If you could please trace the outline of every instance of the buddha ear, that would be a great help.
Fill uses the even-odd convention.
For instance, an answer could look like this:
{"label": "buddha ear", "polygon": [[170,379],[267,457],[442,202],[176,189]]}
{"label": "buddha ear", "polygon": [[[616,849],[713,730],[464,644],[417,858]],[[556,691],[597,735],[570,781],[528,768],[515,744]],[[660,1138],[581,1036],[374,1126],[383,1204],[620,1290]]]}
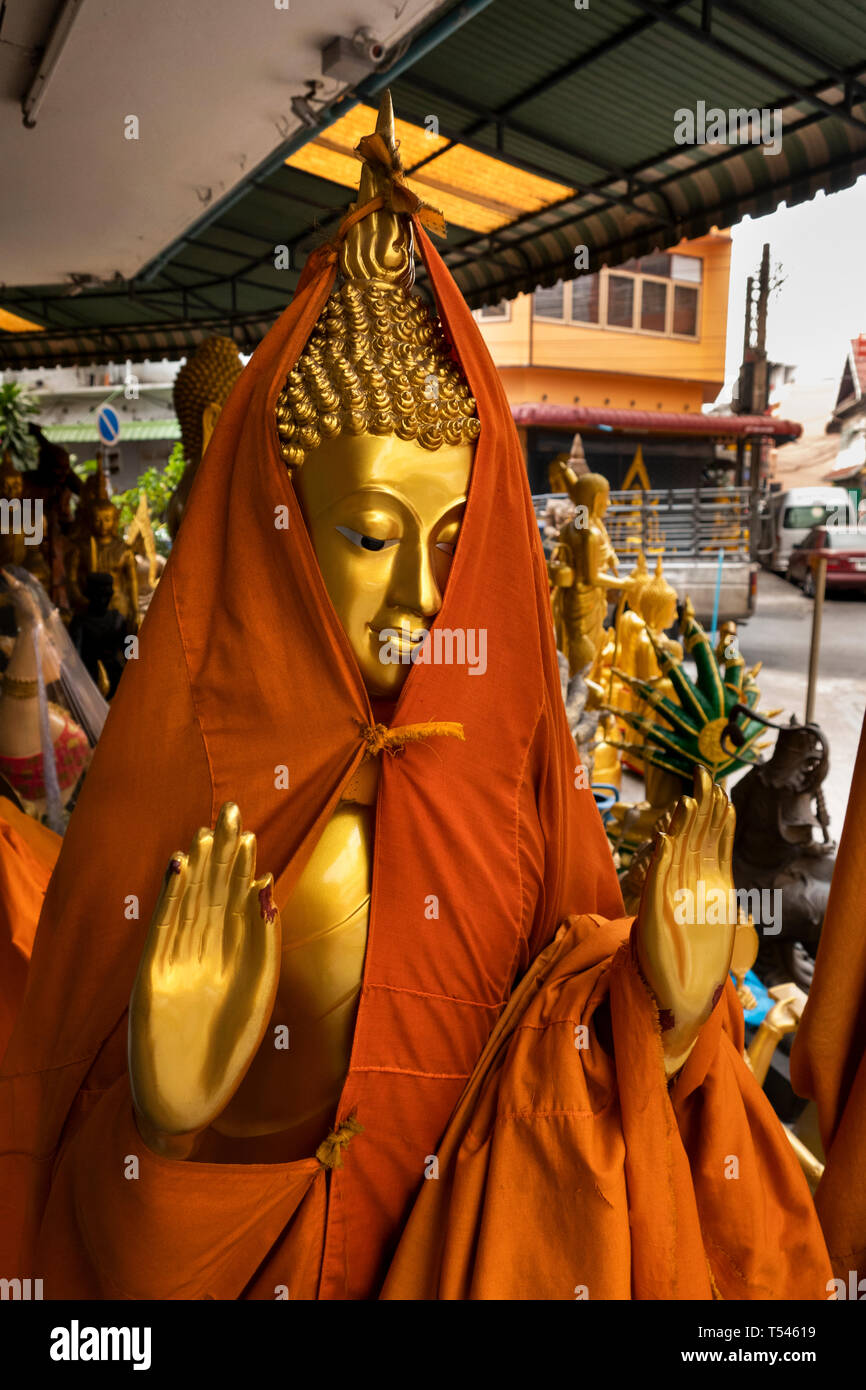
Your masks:
{"label": "buddha ear", "polygon": [[221,412],[221,406],[216,401],[210,401],[203,411],[201,427],[202,433],[201,458],[205,453]]}

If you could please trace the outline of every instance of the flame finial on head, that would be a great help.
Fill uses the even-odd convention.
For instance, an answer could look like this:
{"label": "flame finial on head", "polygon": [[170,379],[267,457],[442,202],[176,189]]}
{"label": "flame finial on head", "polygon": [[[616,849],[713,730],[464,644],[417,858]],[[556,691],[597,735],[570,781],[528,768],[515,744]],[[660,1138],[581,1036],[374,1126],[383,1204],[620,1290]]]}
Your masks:
{"label": "flame finial on head", "polygon": [[363,161],[357,200],[352,209],[359,208],[381,195],[385,200],[385,205],[364,217],[349,230],[341,249],[340,268],[347,280],[366,280],[407,289],[414,283],[413,235],[409,217],[393,207],[394,176],[401,177],[402,170],[395,133],[394,115],[390,91],[386,90],[381,97],[375,132],[361,141],[356,152]]}
{"label": "flame finial on head", "polygon": [[367,209],[347,230],[339,255],[343,283],[333,290],[294,368],[290,371],[277,402],[276,419],[281,457],[294,470],[326,440],[341,435],[393,435],[429,450],[475,442],[480,431],[475,402],[439,318],[411,287],[414,277],[412,214],[432,227],[443,220],[406,186],[397,152],[390,94],[384,93],[374,134],[361,139],[356,152],[364,162],[354,213]]}

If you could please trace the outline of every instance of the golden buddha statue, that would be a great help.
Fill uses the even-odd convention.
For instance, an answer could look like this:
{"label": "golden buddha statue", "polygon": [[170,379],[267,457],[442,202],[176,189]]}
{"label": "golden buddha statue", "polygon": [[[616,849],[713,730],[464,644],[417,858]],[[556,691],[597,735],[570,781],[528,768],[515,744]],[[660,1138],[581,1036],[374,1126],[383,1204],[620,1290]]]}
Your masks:
{"label": "golden buddha statue", "polygon": [[[334,292],[278,400],[276,416],[283,458],[291,471],[325,584],[371,697],[394,700],[411,666],[381,659],[385,638],[405,656],[416,654],[440,607],[464,511],[479,424],[470,392],[436,321],[419,296],[409,293],[414,275],[411,242],[395,216],[384,212],[353,229],[342,250],[343,286]],[[202,1046],[184,1049],[184,1061],[167,1035],[165,1061],[151,1043],[161,1010],[179,1007],[178,981],[160,976],[158,963],[147,949],[131,1006],[130,1063],[141,1133],[157,1151],[177,1152],[169,1136],[211,1130],[197,1147],[198,1158],[217,1160],[291,1159],[313,1151],[325,1136],[348,1066],[367,940],[377,764],[370,758],[346,789],[282,915],[282,952],[268,955],[252,996],[237,992],[236,1010],[222,1024],[225,1069],[220,1087],[202,1086]],[[238,807],[224,806],[215,831],[200,831],[189,857],[176,856],[179,873],[161,910],[164,923],[180,902],[188,883],[198,882],[215,862],[226,865],[223,879],[253,921],[269,880],[251,884],[254,837],[241,834]],[[294,1083],[287,1085],[281,1057],[269,1046],[259,1046],[242,1081],[229,1063],[244,1038],[248,1047],[270,1013],[273,1027],[290,1024]],[[206,980],[185,999],[203,1047],[211,1045]],[[374,197],[377,176],[365,164],[358,203]],[[390,101],[384,102],[378,128],[394,147]]]}
{"label": "golden buddha statue", "polygon": [[[662,557],[658,556],[654,577],[640,585],[634,594],[634,617],[627,627],[620,667],[626,677],[653,683],[654,689],[662,695],[672,695],[673,688],[669,680],[663,678],[657,659],[657,648],[664,651],[680,662],[683,656],[682,644],[667,636],[666,631],[676,620],[678,596],[676,591],[664,577]],[[628,682],[619,677],[624,696],[620,708],[653,719],[653,711]],[[637,770],[643,770],[643,763],[638,750],[631,746],[626,756],[626,762]],[[640,743],[640,735],[632,728],[630,732],[630,744]],[[649,769],[646,774],[652,780],[657,770]]]}
{"label": "golden buddha statue", "polygon": [[125,536],[125,542],[133,551],[136,565],[139,620],[143,620],[166,562],[165,557],[158,553],[146,493],[142,491],[139,498],[139,505]]}
{"label": "golden buddha statue", "polygon": [[231,338],[216,335],[201,342],[179,371],[174,384],[173,400],[181,431],[183,451],[186,465],[183,475],[169,502],[166,515],[166,523],[172,539],[176,536],[195,475],[221,412],[243,368],[237,347]]}
{"label": "golden buddha statue", "polygon": [[[242,832],[238,806],[225,803],[214,830],[200,829],[188,854],[174,855],[145,947],[130,1006],[129,1068],[138,1126],[150,1149],[167,1156],[217,1162],[289,1161],[311,1153],[324,1138],[347,1071],[367,944],[378,764],[369,757],[345,789],[280,917],[271,899],[272,879],[255,877],[255,836]],[[371,698],[395,700],[407,678],[409,664],[381,660],[386,632],[403,658],[415,655],[440,609],[466,502],[479,423],[469,390],[436,318],[410,289],[413,273],[411,236],[397,214],[383,209],[353,226],[340,253],[344,284],[332,293],[276,404],[282,456],[291,471],[324,583]],[[580,661],[598,639],[607,589],[623,587],[602,522],[608,483],[591,475],[576,482],[575,500],[589,509],[590,525],[570,538],[579,574],[571,606],[580,621],[570,650]],[[678,1026],[666,1038],[666,1065],[675,1071],[691,1049],[719,976],[719,951],[714,949],[705,1000],[696,1008],[694,995],[677,1003]],[[668,1008],[675,981],[667,977],[655,944],[670,913],[658,895],[648,895],[643,946],[647,972]],[[269,1038],[278,1027],[290,1028],[295,1067],[291,1081]],[[361,178],[359,206],[376,197],[379,176],[366,162]],[[395,150],[390,99],[384,100],[376,132]],[[700,816],[708,816],[713,788],[701,785]],[[225,970],[226,951],[236,964]],[[694,820],[680,816],[683,831]]]}
{"label": "golden buddha statue", "polygon": [[609,594],[613,591],[630,591],[633,581],[618,576],[617,559],[603,521],[609,501],[609,483],[601,475],[588,473],[578,476],[568,464],[560,463],[559,468],[575,510],[574,516],[562,529],[548,568],[554,591],[552,599],[557,646],[569,660],[569,675],[574,676],[593,663],[604,645],[604,630]]}
{"label": "golden buddha statue", "polygon": [[104,472],[100,464],[93,479],[82,494],[82,505],[77,516],[76,537],[67,572],[70,597],[74,611],[81,613],[87,610],[87,579],[92,573],[103,572],[112,574],[113,592],[110,607],[119,612],[126,622],[129,633],[137,632],[139,621],[138,579],[134,552],[119,534],[120,513],[109,496]]}
{"label": "golden buddha statue", "polygon": [[632,708],[632,694],[630,686],[612,668],[633,673],[634,647],[644,623],[637,609],[640,592],[650,580],[644,553],[640,548],[630,577],[631,586],[621,597],[610,629],[606,630],[604,643],[586,679],[588,692],[587,708],[598,709],[604,706],[618,710]]}
{"label": "golden buddha statue", "polygon": [[622,780],[622,766],[620,760],[619,737],[615,716],[610,712],[601,717],[596,729],[591,749],[592,761],[591,779],[593,784],[611,786],[619,790]]}

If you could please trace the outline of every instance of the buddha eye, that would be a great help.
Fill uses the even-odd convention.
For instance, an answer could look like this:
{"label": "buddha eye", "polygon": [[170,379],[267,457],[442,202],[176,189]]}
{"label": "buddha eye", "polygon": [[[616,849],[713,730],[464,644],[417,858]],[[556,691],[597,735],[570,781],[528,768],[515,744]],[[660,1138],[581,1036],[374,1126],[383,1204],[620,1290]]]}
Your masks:
{"label": "buddha eye", "polygon": [[456,539],[455,541],[441,542],[436,543],[436,548],[449,557],[453,557],[456,549]]}
{"label": "buddha eye", "polygon": [[370,551],[377,552],[393,546],[398,543],[399,538],[382,539],[369,536],[344,526],[336,526],[337,531],[348,539],[352,544]]}

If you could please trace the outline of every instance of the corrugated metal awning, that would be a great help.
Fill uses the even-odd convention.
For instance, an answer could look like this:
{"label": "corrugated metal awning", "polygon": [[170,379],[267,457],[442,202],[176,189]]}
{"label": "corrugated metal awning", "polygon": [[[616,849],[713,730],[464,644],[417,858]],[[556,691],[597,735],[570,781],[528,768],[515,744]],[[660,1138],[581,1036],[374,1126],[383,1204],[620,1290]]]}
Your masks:
{"label": "corrugated metal awning", "polygon": [[[741,219],[849,186],[866,170],[866,8],[855,0],[766,0],[751,6],[744,0],[609,0],[578,9],[567,0],[465,0],[418,37],[409,51],[334,105],[323,109],[224,199],[215,199],[197,221],[134,278],[92,287],[57,285],[4,288],[0,302],[9,312],[44,326],[45,333],[0,333],[0,366],[21,367],[185,353],[207,334],[228,333],[249,351],[289,300],[309,251],[334,232],[350,201],[342,122],[390,81],[397,115],[405,123],[407,176],[431,202],[437,187],[453,212],[444,257],[471,306],[482,306],[576,274],[575,249],[586,246],[590,271],[675,245]],[[709,110],[768,113],[768,133],[780,112],[781,149],[772,155],[756,144],[677,143],[679,114]]]}

